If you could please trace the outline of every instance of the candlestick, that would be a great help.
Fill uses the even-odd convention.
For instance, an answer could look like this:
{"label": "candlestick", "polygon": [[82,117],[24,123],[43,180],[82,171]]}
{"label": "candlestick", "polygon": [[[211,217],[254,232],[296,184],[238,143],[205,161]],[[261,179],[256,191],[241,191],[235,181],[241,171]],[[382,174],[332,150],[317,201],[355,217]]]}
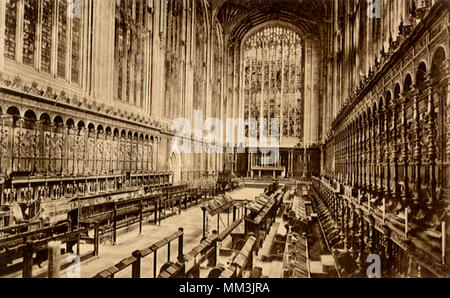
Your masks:
{"label": "candlestick", "polygon": [[441,235],[442,241],[442,264],[445,265],[445,261],[446,243],[446,222],[442,222],[442,237]]}
{"label": "candlestick", "polygon": [[369,195],[368,200],[368,211],[370,215],[371,203],[371,199]]}
{"label": "candlestick", "polygon": [[385,222],[385,218],[386,212],[385,208],[386,208],[385,204],[385,200],[383,197],[383,222]]}

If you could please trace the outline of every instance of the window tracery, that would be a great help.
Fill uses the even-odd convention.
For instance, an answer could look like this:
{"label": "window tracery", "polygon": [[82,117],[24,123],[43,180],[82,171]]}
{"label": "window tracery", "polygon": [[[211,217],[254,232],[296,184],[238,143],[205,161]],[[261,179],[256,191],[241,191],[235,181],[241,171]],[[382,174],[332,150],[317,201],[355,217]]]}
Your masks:
{"label": "window tracery", "polygon": [[182,56],[181,49],[182,45],[181,42],[182,38],[183,8],[183,4],[181,0],[172,0],[167,3],[166,34],[166,54],[165,69],[166,85],[165,116],[168,117],[174,116],[173,113],[177,113],[176,104],[181,97],[181,80],[180,75],[182,67]]}
{"label": "window tracery", "polygon": [[[264,129],[270,131],[271,120],[279,117],[281,126],[280,134],[285,137],[303,138],[303,95],[304,85],[303,50],[302,41],[299,35],[293,31],[279,26],[269,26],[253,34],[244,44],[244,93],[244,119],[253,118],[257,120],[261,118],[267,119],[267,126],[257,130]],[[248,136],[248,129],[246,135]]]}
{"label": "window tracery", "polygon": [[145,65],[144,61],[146,48],[145,37],[147,31],[146,27],[148,23],[147,18],[147,0],[122,0],[117,2],[116,9],[115,42],[115,70],[116,74],[115,85],[115,95],[117,99],[139,107],[143,107],[145,86]]}
{"label": "window tracery", "polygon": [[[33,67],[45,73],[54,74],[58,77],[72,82],[76,84],[80,83],[81,52],[82,46],[81,31],[83,15],[81,10],[79,16],[71,18],[68,17],[68,2],[64,0],[9,0],[6,2],[5,39],[5,49],[4,56],[9,59],[25,65]],[[23,30],[17,30],[23,27]]]}

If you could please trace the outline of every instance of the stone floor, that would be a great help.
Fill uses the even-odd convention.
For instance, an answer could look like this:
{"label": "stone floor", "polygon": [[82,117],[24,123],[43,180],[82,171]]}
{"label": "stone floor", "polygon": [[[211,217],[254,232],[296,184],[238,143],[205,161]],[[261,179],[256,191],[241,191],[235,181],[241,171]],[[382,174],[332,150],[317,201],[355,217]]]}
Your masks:
{"label": "stone floor", "polygon": [[[128,257],[136,250],[146,248],[177,231],[182,226],[184,230],[184,237],[183,252],[187,253],[200,243],[203,232],[203,223],[202,219],[203,213],[200,207],[196,206],[189,209],[178,214],[177,208],[175,208],[176,216],[171,216],[166,219],[162,220],[160,225],[148,224],[143,224],[142,234],[139,234],[138,223],[126,229],[119,230],[117,236],[117,242],[114,246],[108,243],[101,243],[99,249],[99,256],[91,258],[81,263],[81,268],[80,273],[82,278],[90,278],[102,271]],[[262,188],[243,188],[229,193],[234,200],[253,199],[265,190]],[[153,264],[154,260],[153,253],[142,260],[141,267],[141,277],[153,277]],[[168,261],[167,246],[158,250],[157,255],[157,275],[162,266]],[[178,251],[178,240],[174,240],[171,244],[170,251],[170,261],[175,262]],[[220,220],[220,230],[224,229],[232,221],[231,214],[222,214]],[[278,277],[278,272],[274,272],[271,267],[276,264],[266,263],[261,265],[265,270],[264,274],[273,277]],[[38,276],[46,273],[47,267],[47,262],[44,262],[41,269],[37,266],[33,266],[33,276]],[[131,266],[116,274],[115,278],[126,278],[131,277]],[[93,245],[81,244],[80,249],[81,256],[82,254],[92,251]],[[65,264],[68,254],[60,257],[60,264]],[[69,277],[67,270],[60,271],[60,277]],[[217,219],[210,218],[211,225],[215,228],[217,223]],[[21,277],[20,272],[9,277]],[[168,209],[167,215],[171,213]],[[281,262],[279,265],[281,271]]]}
{"label": "stone floor", "polygon": [[[81,277],[92,277],[99,272],[115,264],[125,258],[130,256],[134,250],[145,248],[177,231],[179,227],[183,227],[184,231],[184,253],[186,253],[199,244],[202,237],[202,211],[200,207],[194,207],[177,215],[168,218],[162,221],[160,226],[156,226],[152,224],[143,225],[143,233],[139,235],[137,225],[128,231],[123,231],[118,234],[117,243],[115,246],[105,245],[101,245],[99,251],[99,256],[88,260],[82,263],[81,270]],[[262,193],[264,189],[256,188],[243,188],[230,193],[233,199],[238,200],[252,198]],[[150,255],[143,259],[141,266],[141,277],[153,277],[153,255]],[[167,246],[158,250],[157,257],[157,274],[159,274],[159,268],[168,261],[167,254]],[[171,245],[171,262],[176,261],[178,249],[178,242],[176,239]],[[116,275],[115,278],[131,277],[131,266]],[[220,229],[226,228],[227,223],[227,215],[221,214]],[[81,252],[92,248],[83,246]],[[62,271],[60,276],[65,276],[66,272]]]}
{"label": "stone floor", "polygon": [[[81,277],[86,278],[95,276],[99,272],[119,262],[125,258],[131,256],[132,252],[138,249],[146,248],[177,231],[179,227],[183,227],[184,231],[184,253],[186,253],[199,244],[202,237],[202,211],[199,207],[195,207],[187,211],[162,221],[160,226],[149,224],[143,226],[143,230],[140,236],[137,226],[127,232],[118,235],[116,246],[101,245],[99,251],[99,256],[88,260],[82,263],[81,270]],[[153,255],[149,255],[141,262],[141,277],[153,277]],[[159,268],[168,261],[167,254],[167,245],[157,251],[157,274],[159,274]],[[171,242],[171,256],[170,261],[176,261],[178,249],[178,240]],[[115,278],[131,277],[131,266],[116,275]],[[62,276],[66,275],[64,271],[60,275]]]}
{"label": "stone floor", "polygon": [[245,187],[234,191],[231,193],[230,194],[233,199],[236,200],[254,199],[257,196],[263,193],[265,189],[261,188],[255,188]]}

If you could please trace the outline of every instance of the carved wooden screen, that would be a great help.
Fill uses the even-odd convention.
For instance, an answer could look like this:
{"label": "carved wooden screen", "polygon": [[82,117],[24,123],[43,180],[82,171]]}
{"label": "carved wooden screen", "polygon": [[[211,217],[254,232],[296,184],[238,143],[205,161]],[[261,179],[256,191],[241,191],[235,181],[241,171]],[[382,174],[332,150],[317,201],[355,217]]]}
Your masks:
{"label": "carved wooden screen", "polygon": [[301,139],[303,135],[303,102],[304,81],[303,52],[302,41],[297,33],[285,28],[274,26],[269,26],[253,34],[244,44],[243,68],[244,74],[243,90],[244,100],[244,119],[253,118],[257,120],[261,118],[267,119],[267,128],[270,132],[271,119],[279,118],[280,122],[280,135],[286,137],[295,137]]}

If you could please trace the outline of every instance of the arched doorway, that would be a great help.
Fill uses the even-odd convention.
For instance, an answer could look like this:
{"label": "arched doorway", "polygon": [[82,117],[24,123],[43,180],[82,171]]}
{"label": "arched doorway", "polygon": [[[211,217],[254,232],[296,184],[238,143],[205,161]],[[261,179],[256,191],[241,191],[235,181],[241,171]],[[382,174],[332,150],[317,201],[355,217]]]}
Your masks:
{"label": "arched doorway", "polygon": [[174,185],[180,183],[181,181],[181,156],[179,153],[173,152],[170,154],[169,163],[169,168],[173,173],[172,182]]}

